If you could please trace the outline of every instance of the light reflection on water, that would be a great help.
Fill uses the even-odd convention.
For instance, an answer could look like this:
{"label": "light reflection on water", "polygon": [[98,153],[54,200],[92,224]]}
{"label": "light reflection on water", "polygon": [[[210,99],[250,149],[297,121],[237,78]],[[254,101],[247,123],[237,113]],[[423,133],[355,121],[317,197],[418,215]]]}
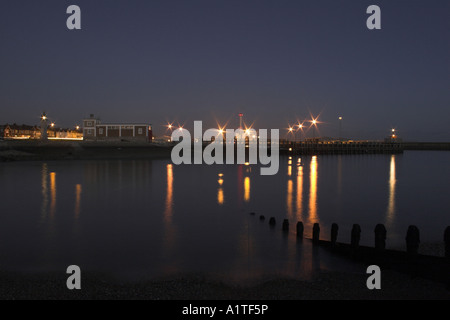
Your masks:
{"label": "light reflection on water", "polygon": [[[363,230],[362,244],[373,245],[373,228],[378,223],[385,223],[388,230],[388,247],[401,248],[407,227],[412,223],[420,227],[423,240],[436,241],[442,238],[440,227],[450,224],[443,211],[450,209],[450,201],[438,191],[450,188],[450,173],[445,165],[450,158],[446,153],[434,157],[421,153],[405,153],[404,155],[354,156],[324,156],[281,158],[280,173],[273,177],[262,176],[250,166],[175,166],[165,161],[108,161],[29,163],[6,164],[0,172],[4,185],[12,185],[18,181],[27,189],[26,198],[9,188],[4,191],[3,211],[16,213],[3,216],[0,231],[1,265],[13,270],[51,270],[78,263],[89,269],[110,272],[125,277],[142,276],[155,277],[177,273],[202,272],[240,281],[267,275],[282,275],[309,279],[316,269],[360,270],[355,266],[312,247],[308,241],[298,243],[295,233],[295,222],[304,221],[305,235],[310,238],[313,223],[320,222],[323,239],[328,239],[329,228],[334,221],[340,225],[339,241],[348,242],[352,223],[360,223]],[[273,230],[257,218],[261,214],[268,218],[274,215],[281,224],[283,219],[290,219],[291,233],[283,235],[279,225]],[[426,173],[420,174],[421,160],[427,160]],[[257,212],[256,217],[249,216],[249,212]],[[430,182],[438,189],[430,189]]]}
{"label": "light reflection on water", "polygon": [[396,183],[396,155],[392,155],[391,157],[389,175],[389,196],[387,212],[386,225],[387,228],[389,228],[393,225],[395,216],[395,205]]}

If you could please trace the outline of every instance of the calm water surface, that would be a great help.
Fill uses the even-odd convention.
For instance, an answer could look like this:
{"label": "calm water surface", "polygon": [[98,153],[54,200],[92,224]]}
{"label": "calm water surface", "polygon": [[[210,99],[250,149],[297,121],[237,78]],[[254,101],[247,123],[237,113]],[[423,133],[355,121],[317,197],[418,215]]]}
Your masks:
{"label": "calm water surface", "polygon": [[[441,242],[445,227],[450,224],[450,152],[425,152],[409,151],[401,155],[371,155],[282,157],[278,176],[259,176],[259,167],[240,165],[214,166],[177,166],[170,164],[170,160],[6,163],[0,165],[0,180],[2,184],[0,224],[0,269],[27,272],[64,270],[68,265],[77,264],[84,270],[100,271],[129,279],[162,277],[183,273],[199,273],[238,281],[278,275],[308,279],[318,270],[343,270],[360,273],[362,267],[330,255],[321,249],[313,249],[309,241],[298,242],[294,234],[295,222],[302,220],[305,225],[305,236],[310,237],[313,223],[320,222],[322,239],[329,239],[331,223],[336,222],[340,227],[338,241],[349,242],[351,226],[356,222],[362,226],[362,244],[373,245],[373,227],[383,222],[388,230],[388,247],[403,249],[406,230],[412,223],[420,228],[422,242]],[[279,223],[275,229],[269,228],[268,221],[259,221],[259,215],[274,216]],[[285,237],[281,231],[281,221],[287,218],[291,223],[291,233]]]}

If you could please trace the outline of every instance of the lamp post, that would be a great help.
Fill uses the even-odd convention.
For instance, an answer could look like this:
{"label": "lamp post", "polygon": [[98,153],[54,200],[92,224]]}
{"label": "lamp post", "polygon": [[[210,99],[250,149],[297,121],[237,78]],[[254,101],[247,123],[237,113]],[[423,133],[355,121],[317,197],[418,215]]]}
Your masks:
{"label": "lamp post", "polygon": [[313,132],[313,139],[317,138],[316,137],[316,126],[317,122],[316,119],[314,119],[312,120]]}
{"label": "lamp post", "polygon": [[48,135],[47,131],[48,127],[47,122],[48,118],[46,114],[46,112],[43,112],[42,116],[41,114],[41,123],[40,127],[41,131],[41,140],[43,141],[47,141],[48,139]]}
{"label": "lamp post", "polygon": [[299,129],[297,130],[301,130],[301,136],[300,140],[302,140],[303,136],[303,124],[300,124],[298,125]]}
{"label": "lamp post", "polygon": [[339,119],[339,134],[338,139],[341,140],[342,140],[342,123],[343,117],[341,116],[337,119]]}
{"label": "lamp post", "polygon": [[290,131],[288,132],[294,135],[294,143],[296,139],[294,128],[293,127],[289,127],[288,131]]}

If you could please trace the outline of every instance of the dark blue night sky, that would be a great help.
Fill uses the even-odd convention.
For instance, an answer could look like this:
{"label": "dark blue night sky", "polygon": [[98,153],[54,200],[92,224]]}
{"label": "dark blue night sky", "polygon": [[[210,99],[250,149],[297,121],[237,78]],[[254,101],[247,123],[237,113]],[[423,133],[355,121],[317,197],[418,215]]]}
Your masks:
{"label": "dark blue night sky", "polygon": [[[194,120],[203,120],[206,127],[217,127],[216,121],[234,128],[238,126],[237,113],[244,112],[246,123],[253,123],[256,128],[284,128],[298,120],[321,114],[320,135],[337,136],[339,115],[343,117],[343,131],[345,136],[358,139],[383,139],[394,126],[405,140],[450,141],[450,1],[382,1],[344,0],[340,1],[220,0],[199,1],[101,0],[42,1],[2,0],[0,4],[0,123],[18,123],[37,124],[43,109],[59,125],[68,127],[80,124],[82,118],[94,112],[106,122],[144,122],[153,124],[156,135],[165,133],[164,125],[168,122],[184,124],[190,129]],[[81,7],[82,13],[82,31],[69,31],[66,27],[66,8],[73,3]],[[371,31],[366,28],[366,8],[372,4],[380,5],[382,12],[382,29]]]}

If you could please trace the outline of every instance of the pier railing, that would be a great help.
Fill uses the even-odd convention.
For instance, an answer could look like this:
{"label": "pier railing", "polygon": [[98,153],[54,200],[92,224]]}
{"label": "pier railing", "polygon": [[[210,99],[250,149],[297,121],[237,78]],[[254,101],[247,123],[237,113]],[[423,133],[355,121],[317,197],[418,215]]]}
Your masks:
{"label": "pier railing", "polygon": [[295,141],[297,142],[282,140],[280,143],[280,150],[282,153],[301,154],[359,154],[402,153],[404,149],[402,143],[390,142],[357,141]]}

